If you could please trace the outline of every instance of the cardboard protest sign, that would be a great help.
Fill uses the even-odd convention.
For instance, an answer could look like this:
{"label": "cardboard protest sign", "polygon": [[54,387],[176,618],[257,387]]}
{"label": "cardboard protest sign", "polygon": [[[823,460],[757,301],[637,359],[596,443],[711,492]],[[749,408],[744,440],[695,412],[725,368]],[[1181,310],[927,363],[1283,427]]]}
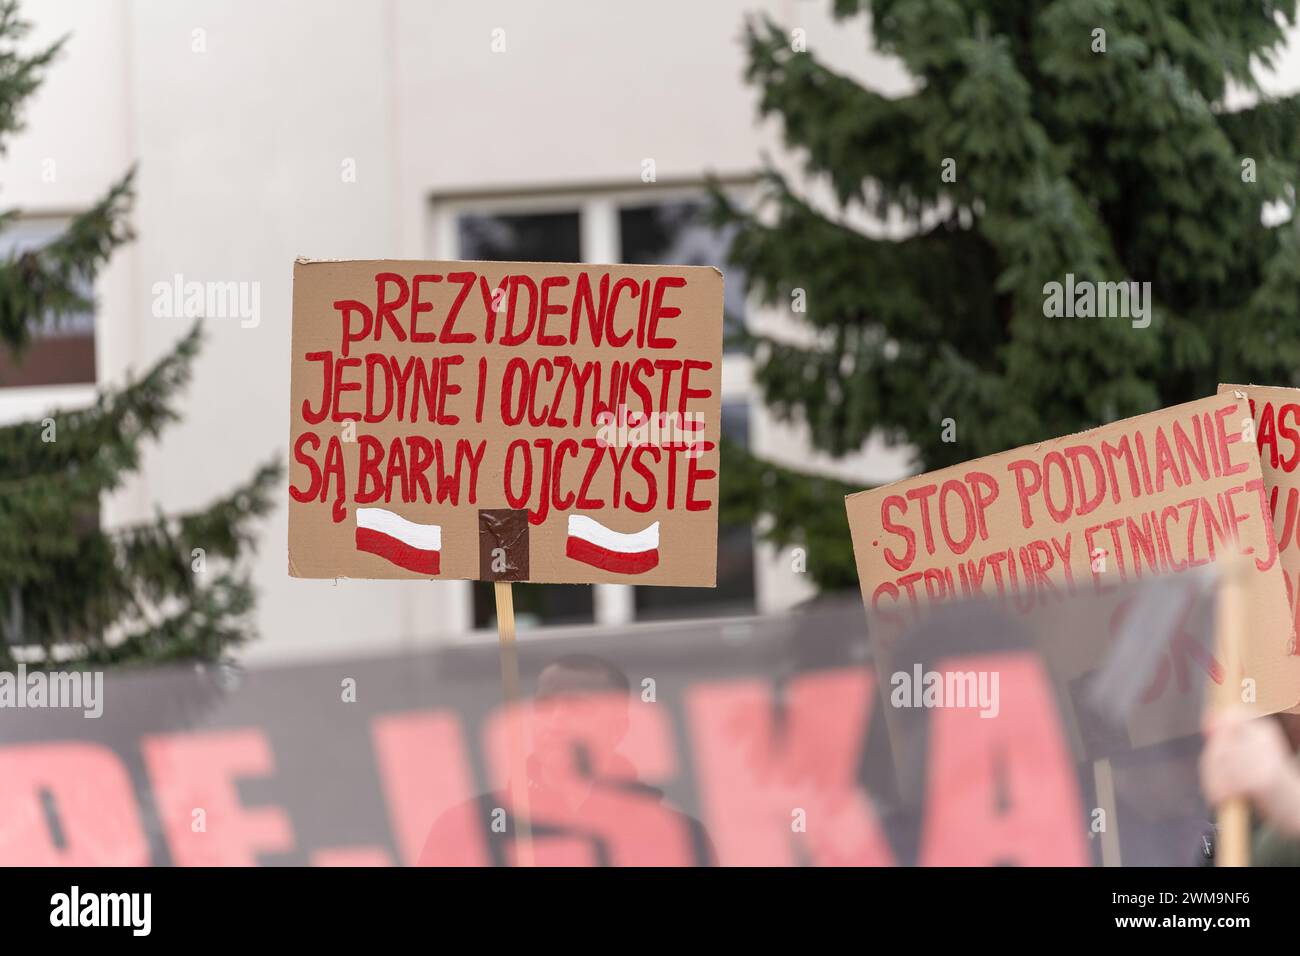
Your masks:
{"label": "cardboard protest sign", "polygon": [[1220,384],[1219,394],[1248,401],[1249,415],[1243,415],[1243,425],[1247,420],[1259,451],[1261,467],[1281,566],[1289,598],[1294,609],[1300,599],[1300,466],[1300,389],[1246,385]]}
{"label": "cardboard protest sign", "polygon": [[[846,503],[864,601],[878,620],[904,622],[927,602],[991,595],[1022,612],[1059,603],[1065,595],[1090,589],[1101,594],[1121,583],[1203,567],[1222,558],[1235,558],[1249,569],[1244,581],[1251,618],[1242,674],[1226,677],[1245,681],[1257,707],[1272,713],[1300,702],[1300,660],[1293,656],[1294,633],[1261,470],[1253,443],[1243,441],[1242,421],[1247,406],[1230,396],[1215,396],[1073,435],[995,455],[850,496]],[[1222,681],[1226,676],[1212,655],[1176,660],[1180,681],[1191,671]]]}
{"label": "cardboard protest sign", "polygon": [[296,577],[441,578],[568,583],[608,582],[684,586],[715,586],[723,278],[712,268],[531,263],[298,260],[294,272],[289,501],[289,572]]}

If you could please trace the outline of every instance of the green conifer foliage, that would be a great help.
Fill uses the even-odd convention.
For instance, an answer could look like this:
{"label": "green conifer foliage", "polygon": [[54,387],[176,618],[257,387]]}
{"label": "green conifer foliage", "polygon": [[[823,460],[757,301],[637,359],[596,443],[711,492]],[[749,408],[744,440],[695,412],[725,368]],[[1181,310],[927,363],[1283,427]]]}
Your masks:
{"label": "green conifer foliage", "polygon": [[[747,28],[748,80],[759,90],[761,115],[775,118],[810,180],[830,184],[835,202],[816,206],[773,169],[767,172],[760,209],[742,209],[715,192],[715,216],[739,229],[732,255],[763,300],[788,310],[795,290],[803,290],[807,310],[793,316],[813,334],[794,341],[750,333],[757,386],[775,415],[808,423],[814,447],[838,457],[859,448],[871,433],[914,449],[917,469],[937,468],[1212,394],[1220,381],[1300,385],[1300,259],[1294,205],[1300,153],[1300,97],[1270,98],[1258,90],[1257,71],[1273,63],[1296,16],[1296,1],[1078,0],[833,0],[837,17],[867,13],[872,46],[899,59],[915,80],[911,94],[886,98],[820,63],[814,36],[800,52],[787,25],[755,20]],[[725,450],[723,506],[732,521],[764,515],[773,541],[806,546],[809,571],[823,588],[856,586],[841,495],[859,488],[799,475],[732,448]],[[1151,282],[1151,324],[1142,328],[1123,318],[1048,317],[1044,287],[1070,274],[1080,282]],[[845,215],[856,208],[901,228],[887,237],[849,225]],[[1230,89],[1248,95],[1249,108],[1227,106]]]}
{"label": "green conifer foliage", "polygon": [[[0,427],[0,668],[9,669],[19,654],[33,663],[69,667],[186,659],[215,660],[251,635],[252,585],[237,560],[253,543],[256,519],[267,512],[283,473],[278,463],[268,463],[238,488],[194,513],[157,516],[138,526],[105,529],[99,519],[100,500],[139,467],[142,448],[176,418],[175,399],[187,381],[202,338],[197,324],[155,366],[115,387],[102,389],[92,406],[53,413],[52,424],[33,420]],[[133,171],[114,184],[98,204],[74,217],[62,234],[39,248],[16,253],[0,262],[0,342],[20,363],[38,327],[94,308],[86,292],[115,249],[132,239],[128,218],[133,197]],[[59,52],[61,42],[35,53],[25,53],[20,42],[29,31],[12,0],[0,1],[0,145],[22,128],[21,109]],[[17,210],[0,215],[0,231],[15,220]]]}

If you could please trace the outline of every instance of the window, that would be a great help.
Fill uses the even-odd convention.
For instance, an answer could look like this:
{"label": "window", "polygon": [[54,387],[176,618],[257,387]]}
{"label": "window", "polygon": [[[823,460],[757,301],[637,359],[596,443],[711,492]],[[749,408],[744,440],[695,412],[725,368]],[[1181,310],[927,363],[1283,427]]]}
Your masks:
{"label": "window", "polygon": [[[753,533],[750,526],[719,524],[717,559],[717,588],[712,590],[706,588],[638,587],[635,594],[636,617],[640,620],[752,613],[754,609],[755,590]],[[721,431],[724,438],[747,447],[749,428],[749,406],[747,401],[723,401]]]}
{"label": "window", "polygon": [[[580,221],[577,212],[541,212],[518,214],[470,214],[461,216],[457,223],[460,258],[472,260],[557,261],[580,262]],[[539,622],[551,624],[591,623],[594,619],[594,599],[591,587],[583,585],[534,584],[513,590],[516,616],[521,626]],[[495,594],[491,582],[474,582],[473,610],[475,627],[490,627],[495,619]]]}
{"label": "window", "polygon": [[[96,378],[94,313],[89,311],[56,321],[50,316],[33,330],[33,339],[20,357],[7,348],[0,345],[0,388],[7,388],[95,383]],[[0,258],[11,260],[27,251],[39,248],[60,235],[67,224],[65,219],[53,217],[34,217],[14,221],[0,231]]]}
{"label": "window", "polygon": [[[41,393],[27,393],[19,390],[43,386],[70,385],[92,385],[96,380],[95,342],[95,320],[93,311],[87,310],[57,320],[51,315],[33,324],[31,341],[21,355],[0,344],[0,392],[7,390],[0,413],[0,421],[29,420],[46,412],[49,395]],[[31,217],[15,219],[0,230],[0,260],[9,261],[28,251],[38,249],[61,235],[68,223],[64,217]],[[0,623],[0,642],[13,647],[28,647],[23,624],[23,594],[17,586],[9,586],[9,612]],[[86,532],[98,528],[100,517],[97,507],[79,518]],[[88,282],[80,290],[89,299],[92,290]]]}
{"label": "window", "polygon": [[[712,265],[724,271],[724,351],[737,328],[743,326],[745,316],[746,282],[743,273],[727,261],[732,236],[704,221],[705,203],[695,198],[619,206],[619,231],[623,263]],[[719,525],[717,590],[694,588],[637,588],[635,595],[636,618],[643,619],[710,614],[752,613],[754,604],[754,550],[752,529],[748,526]],[[745,396],[723,397],[721,432],[726,439],[748,445],[749,407]]]}
{"label": "window", "polygon": [[579,215],[575,212],[546,213],[465,215],[458,220],[459,258],[467,260],[497,261],[501,260],[575,262],[581,261]]}
{"label": "window", "polygon": [[732,333],[743,327],[747,284],[744,274],[729,262],[727,254],[734,230],[720,230],[704,221],[705,205],[697,199],[622,206],[619,210],[619,231],[622,249],[621,262],[636,264],[674,264],[715,266],[724,272],[724,350],[731,342]]}
{"label": "window", "polygon": [[[730,335],[746,321],[746,277],[727,260],[732,234],[706,222],[707,202],[698,190],[666,190],[619,193],[591,193],[562,198],[548,196],[456,201],[448,203],[441,221],[443,254],[451,247],[454,258],[477,260],[624,262],[649,265],[670,263],[713,266],[724,271],[724,351],[735,348]],[[638,587],[611,590],[626,594],[601,612],[601,623],[711,614],[752,613],[755,601],[754,544],[750,526],[719,526],[717,589]],[[558,624],[591,622],[594,618],[594,592],[591,586],[531,585],[514,591],[519,622]],[[749,430],[748,393],[723,393],[721,432],[727,439],[747,443]],[[486,628],[494,622],[495,602],[491,584],[474,582],[473,625]]]}

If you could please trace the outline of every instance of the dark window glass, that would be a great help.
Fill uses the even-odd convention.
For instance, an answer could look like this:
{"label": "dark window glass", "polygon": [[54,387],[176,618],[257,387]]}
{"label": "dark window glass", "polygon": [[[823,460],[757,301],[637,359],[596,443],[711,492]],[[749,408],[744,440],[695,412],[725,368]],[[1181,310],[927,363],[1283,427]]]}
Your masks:
{"label": "dark window glass", "polygon": [[[471,214],[460,217],[458,224],[460,255],[464,260],[580,262],[580,229],[578,212],[566,213],[508,214]],[[594,619],[593,587],[586,585],[528,584],[514,589],[512,595],[518,624],[522,627],[532,623],[559,624],[591,623]],[[489,627],[495,624],[495,599],[493,585],[488,582],[474,582],[474,621],[476,627]]]}
{"label": "dark window glass", "polygon": [[491,214],[471,214],[460,217],[458,225],[460,258],[469,260],[578,262],[581,258],[579,216],[576,212],[563,213]]}
{"label": "dark window glass", "polygon": [[734,229],[721,230],[710,225],[704,219],[705,206],[701,201],[690,200],[621,207],[619,213],[623,263],[635,264],[677,264],[714,266],[724,273],[724,349],[734,330],[743,327],[745,315],[746,278],[743,272],[728,262],[728,253]]}
{"label": "dark window glass", "polygon": [[[723,525],[719,525],[717,563],[717,588],[637,587],[635,591],[636,617],[641,620],[676,617],[719,616],[754,613],[754,549],[752,528],[747,525]],[[748,446],[749,420],[749,405],[743,401],[723,402],[721,431],[723,438]]]}
{"label": "dark window glass", "polygon": [[[20,356],[0,345],[0,388],[94,383],[96,379],[95,356],[95,324],[93,310],[64,317],[56,322],[52,315],[34,325],[32,340]],[[11,261],[28,251],[37,249],[59,236],[66,227],[64,219],[17,219],[0,230],[0,260]],[[81,291],[89,297],[91,289],[87,282]]]}

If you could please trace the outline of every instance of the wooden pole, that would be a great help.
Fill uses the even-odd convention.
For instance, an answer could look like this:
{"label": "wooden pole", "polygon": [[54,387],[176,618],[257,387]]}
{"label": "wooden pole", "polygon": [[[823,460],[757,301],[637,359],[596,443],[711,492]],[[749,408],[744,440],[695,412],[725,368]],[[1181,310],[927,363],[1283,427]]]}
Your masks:
{"label": "wooden pole", "polygon": [[508,703],[515,703],[520,698],[515,620],[513,606],[512,586],[510,582],[496,581],[494,585],[497,622],[499,640],[503,691]]}
{"label": "wooden pole", "polygon": [[[516,863],[521,866],[535,866],[532,842],[527,772],[520,724],[517,719],[511,721],[510,760],[509,781],[512,819],[510,824],[517,828]],[[507,708],[513,708],[521,700],[512,588],[511,582],[496,581],[494,585],[503,693]]]}
{"label": "wooden pole", "polygon": [[1108,759],[1101,759],[1093,762],[1093,770],[1097,804],[1106,812],[1106,825],[1100,836],[1100,842],[1102,865],[1106,867],[1117,867],[1122,865],[1116,811],[1116,801],[1112,767]]}
{"label": "wooden pole", "polygon": [[[1241,671],[1241,650],[1243,643],[1245,605],[1241,588],[1240,567],[1235,563],[1225,563],[1220,568],[1216,621],[1218,655],[1225,672],[1224,682],[1216,687],[1212,706],[1221,710],[1241,704],[1237,676]],[[1217,808],[1215,855],[1216,867],[1249,867],[1250,812],[1245,798],[1234,798],[1221,803]]]}

